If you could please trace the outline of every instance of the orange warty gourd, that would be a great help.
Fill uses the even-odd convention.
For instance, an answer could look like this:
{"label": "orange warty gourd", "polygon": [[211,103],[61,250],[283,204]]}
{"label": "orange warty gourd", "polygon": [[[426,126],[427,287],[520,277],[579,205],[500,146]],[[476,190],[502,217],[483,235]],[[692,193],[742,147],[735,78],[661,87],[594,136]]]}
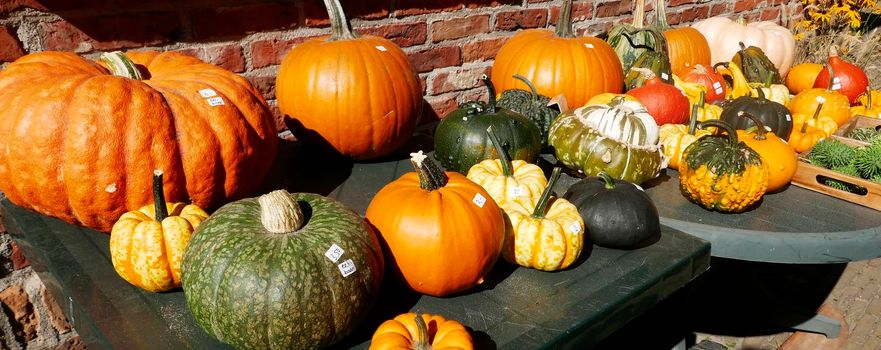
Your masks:
{"label": "orange warty gourd", "polygon": [[425,350],[429,349],[446,350],[474,350],[472,338],[465,327],[459,321],[449,320],[440,315],[412,313],[405,313],[383,322],[373,334],[369,350]]}
{"label": "orange warty gourd", "polygon": [[99,64],[71,53],[42,52],[25,56],[7,66],[0,75],[0,150],[0,188],[16,205],[107,233],[121,215],[151,201],[151,173],[143,169],[163,169],[165,194],[169,202],[190,202],[202,208],[213,209],[229,201],[247,196],[256,190],[274,160],[277,149],[277,128],[262,95],[244,78],[193,57],[174,52],[137,52],[105,54]]}
{"label": "orange warty gourd", "polygon": [[404,283],[417,292],[434,296],[442,296],[466,290],[481,284],[500,255],[505,233],[505,221],[501,209],[483,188],[459,173],[441,171],[436,163],[421,152],[411,154],[411,162],[417,171],[407,173],[384,187],[378,192],[369,205],[366,212],[367,219],[378,231],[392,269]]}
{"label": "orange warty gourd", "polygon": [[573,33],[571,22],[571,0],[564,0],[555,32],[547,29],[529,29],[520,31],[503,45],[496,56],[492,69],[492,82],[498,91],[514,89],[527,89],[526,85],[512,76],[518,73],[532,82],[539,94],[553,98],[561,94],[565,96],[568,106],[573,109],[585,105],[589,99],[595,95],[607,92],[618,93],[622,92],[624,75],[619,58],[609,44],[602,40],[594,37],[576,37]]}
{"label": "orange warty gourd", "polygon": [[[666,18],[666,0],[656,0],[656,7],[657,11],[656,20],[656,26],[662,31],[667,43],[667,48],[672,72],[680,77],[684,77],[686,69],[691,68],[698,64],[706,67],[711,65],[711,54],[709,45],[704,35],[695,28],[685,27],[671,29]],[[709,89],[707,101],[713,101]]]}
{"label": "orange warty gourd", "polygon": [[276,95],[280,112],[293,120],[293,129],[301,128],[318,134],[318,140],[309,140],[311,132],[304,133],[305,140],[328,144],[341,154],[359,160],[376,158],[390,153],[406,142],[414,131],[420,117],[423,102],[421,84],[406,54],[393,42],[384,38],[366,35],[360,36],[353,32],[338,0],[324,0],[331,20],[332,35],[309,40],[288,52],[280,66],[276,84]]}

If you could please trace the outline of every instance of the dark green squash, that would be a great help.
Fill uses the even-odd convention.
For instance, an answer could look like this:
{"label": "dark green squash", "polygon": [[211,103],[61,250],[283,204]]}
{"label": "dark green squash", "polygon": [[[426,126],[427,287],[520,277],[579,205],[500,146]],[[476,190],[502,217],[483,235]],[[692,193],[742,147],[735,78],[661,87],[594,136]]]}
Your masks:
{"label": "dark green squash", "polygon": [[618,249],[631,249],[644,246],[653,239],[659,237],[660,233],[659,215],[656,206],[646,193],[638,186],[626,181],[614,179],[604,172],[600,172],[598,177],[588,177],[571,185],[563,197],[576,206],[585,223],[586,233],[586,238],[599,246]]}
{"label": "dark green squash", "polygon": [[323,348],[334,343],[349,334],[367,314],[379,292],[384,266],[382,251],[377,238],[368,224],[361,216],[332,199],[315,194],[292,193],[280,190],[259,197],[240,200],[223,206],[201,224],[194,233],[182,260],[182,283],[188,307],[196,321],[210,335],[237,348],[260,349],[304,349]]}
{"label": "dark green squash", "polygon": [[754,46],[746,47],[743,42],[739,42],[741,50],[736,53],[732,60],[735,63],[740,67],[747,81],[751,83],[774,84],[783,84],[782,79],[776,67],[759,47]]}
{"label": "dark green squash", "polygon": [[745,130],[756,125],[748,118],[742,118],[741,114],[745,113],[753,116],[759,119],[763,124],[771,129],[776,135],[785,140],[788,140],[793,125],[791,112],[785,106],[779,103],[766,99],[761,89],[756,89],[759,95],[758,97],[742,96],[726,104],[719,118],[731,125],[736,129]]}
{"label": "dark green squash", "polygon": [[[632,23],[618,23],[609,30],[607,35],[606,40],[615,51],[619,58],[624,72],[629,72],[629,70],[637,59],[643,52],[661,47],[666,47],[666,41],[662,35],[653,35],[645,31],[633,33],[644,28],[645,10],[645,0],[636,0],[634,4]],[[630,40],[628,40],[623,34],[630,34]],[[657,31],[657,29],[652,28],[651,31]]]}
{"label": "dark green squash", "polygon": [[[666,43],[662,35],[653,29],[644,29],[634,32],[637,33],[645,31],[651,36],[655,37],[655,41],[659,44],[654,48],[650,48],[643,52],[633,63],[630,69],[626,71],[625,80],[625,90],[631,90],[643,86],[648,77],[637,68],[643,68],[648,69],[657,76],[664,82],[670,84],[674,84],[671,66],[667,52]],[[622,34],[629,43],[630,41],[630,34]]]}
{"label": "dark green squash", "polygon": [[458,109],[448,114],[437,126],[434,137],[435,158],[448,170],[466,174],[472,166],[486,159],[499,158],[486,132],[490,125],[512,160],[523,160],[529,163],[535,163],[542,149],[541,132],[537,125],[521,114],[496,105],[495,89],[487,76],[483,75],[481,79],[489,91],[489,103],[471,101],[461,104]]}
{"label": "dark green squash", "polygon": [[514,89],[503,91],[498,101],[498,106],[524,115],[536,124],[541,132],[542,146],[547,146],[547,141],[548,129],[555,118],[560,114],[559,110],[548,106],[551,98],[538,94],[533,84],[526,78],[516,73],[513,77],[525,83],[529,89],[529,91]]}

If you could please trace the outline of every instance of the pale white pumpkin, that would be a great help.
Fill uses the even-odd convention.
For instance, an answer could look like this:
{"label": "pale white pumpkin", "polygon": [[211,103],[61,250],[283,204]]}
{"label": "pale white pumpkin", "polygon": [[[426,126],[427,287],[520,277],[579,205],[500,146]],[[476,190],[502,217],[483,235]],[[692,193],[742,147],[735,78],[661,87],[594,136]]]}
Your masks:
{"label": "pale white pumpkin", "polygon": [[617,97],[607,104],[588,105],[574,110],[575,116],[581,120],[583,124],[598,131],[605,136],[627,144],[644,146],[649,145],[656,145],[658,141],[658,126],[654,119],[640,102]]}
{"label": "pale white pumpkin", "polygon": [[734,21],[725,17],[716,16],[702,20],[691,26],[705,36],[709,45],[713,64],[730,61],[740,49],[739,43],[743,42],[747,47],[752,46],[759,47],[776,67],[781,77],[785,77],[793,63],[795,50],[795,41],[792,34],[788,29],[770,21],[747,23],[742,17]]}

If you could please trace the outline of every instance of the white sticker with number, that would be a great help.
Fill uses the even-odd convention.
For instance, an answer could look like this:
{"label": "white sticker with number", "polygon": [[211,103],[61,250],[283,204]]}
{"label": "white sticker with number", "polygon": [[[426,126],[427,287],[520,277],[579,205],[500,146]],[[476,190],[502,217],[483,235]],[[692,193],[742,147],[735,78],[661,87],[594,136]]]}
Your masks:
{"label": "white sticker with number", "polygon": [[333,262],[337,262],[344,253],[344,250],[336,244],[332,244],[332,246],[325,252],[325,256]]}
{"label": "white sticker with number", "polygon": [[523,195],[524,193],[523,188],[519,186],[516,186],[509,189],[509,195],[511,196],[518,197]]}
{"label": "white sticker with number", "polygon": [[217,95],[215,90],[208,88],[197,91],[204,98],[208,98],[213,97]]}
{"label": "white sticker with number", "polygon": [[386,52],[387,50],[388,49],[384,46],[382,45],[378,45],[374,47],[376,48],[376,49],[382,52]]}
{"label": "white sticker with number", "polygon": [[356,267],[352,259],[348,259],[338,265],[338,270],[339,268],[340,272],[343,277],[347,277],[356,272]]}
{"label": "white sticker with number", "polygon": [[482,208],[486,202],[486,198],[479,193],[476,193],[472,201],[479,207]]}
{"label": "white sticker with number", "polygon": [[818,96],[814,99],[819,103],[825,103],[826,101],[826,99],[825,98],[821,96]]}
{"label": "white sticker with number", "polygon": [[207,103],[211,106],[217,106],[224,105],[225,103],[223,99],[224,98],[217,96],[219,97],[214,97],[206,99]]}
{"label": "white sticker with number", "polygon": [[832,85],[831,90],[836,91],[836,90],[840,90],[842,86],[841,85],[840,83],[836,83]]}
{"label": "white sticker with number", "polygon": [[569,231],[575,234],[579,234],[580,233],[582,229],[580,224],[577,222],[572,222],[569,226],[569,228],[567,229],[571,230]]}

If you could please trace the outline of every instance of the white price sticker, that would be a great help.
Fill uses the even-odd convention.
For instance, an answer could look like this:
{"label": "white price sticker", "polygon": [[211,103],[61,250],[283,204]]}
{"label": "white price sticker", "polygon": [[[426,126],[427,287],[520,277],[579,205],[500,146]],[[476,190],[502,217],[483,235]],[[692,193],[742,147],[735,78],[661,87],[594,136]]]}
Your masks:
{"label": "white price sticker", "polygon": [[482,208],[486,202],[486,198],[479,193],[476,193],[472,201],[479,207]]}
{"label": "white price sticker", "polygon": [[717,81],[715,82],[714,82],[712,86],[716,89],[720,89],[721,87],[721,83]]}
{"label": "white price sticker", "polygon": [[662,71],[661,76],[662,80],[667,80],[669,79],[669,75],[667,73],[663,72]]}
{"label": "white price sticker", "polygon": [[354,263],[351,259],[348,259],[338,265],[338,268],[340,272],[343,277],[347,277],[356,272],[356,267]]}
{"label": "white price sticker", "polygon": [[336,244],[332,244],[332,246],[326,251],[324,255],[333,262],[337,262],[344,253],[344,250]]}
{"label": "white price sticker", "polygon": [[375,46],[376,49],[382,52],[386,52],[387,50],[387,48],[382,45],[379,45]]}
{"label": "white price sticker", "polygon": [[825,103],[826,101],[826,99],[825,98],[821,96],[818,96],[814,99],[819,103]]}
{"label": "white price sticker", "polygon": [[207,103],[211,106],[218,106],[223,105],[225,104],[223,98],[218,96],[219,97],[214,97],[206,99]]}
{"label": "white price sticker", "polygon": [[833,80],[833,84],[840,84],[840,82],[841,82],[839,77],[834,77]]}
{"label": "white price sticker", "polygon": [[589,49],[593,49],[594,47],[594,45],[590,43],[585,43],[584,46]]}
{"label": "white price sticker", "polygon": [[721,94],[723,93],[723,89],[721,88],[715,88],[716,95],[717,94]]}
{"label": "white price sticker", "polygon": [[213,89],[207,88],[198,91],[200,95],[204,98],[208,98],[216,96],[218,94]]}
{"label": "white price sticker", "polygon": [[569,231],[575,234],[579,234],[582,230],[580,223],[576,222],[572,222],[568,227]]}
{"label": "white price sticker", "polygon": [[517,197],[522,196],[524,192],[522,187],[518,186],[516,186],[509,189],[509,195],[512,196]]}
{"label": "white price sticker", "polygon": [[792,119],[791,115],[787,113],[785,116],[787,121],[791,121]]}
{"label": "white price sticker", "polygon": [[842,86],[841,85],[840,83],[835,83],[834,85],[833,83],[831,90],[836,91],[836,90],[840,90]]}

